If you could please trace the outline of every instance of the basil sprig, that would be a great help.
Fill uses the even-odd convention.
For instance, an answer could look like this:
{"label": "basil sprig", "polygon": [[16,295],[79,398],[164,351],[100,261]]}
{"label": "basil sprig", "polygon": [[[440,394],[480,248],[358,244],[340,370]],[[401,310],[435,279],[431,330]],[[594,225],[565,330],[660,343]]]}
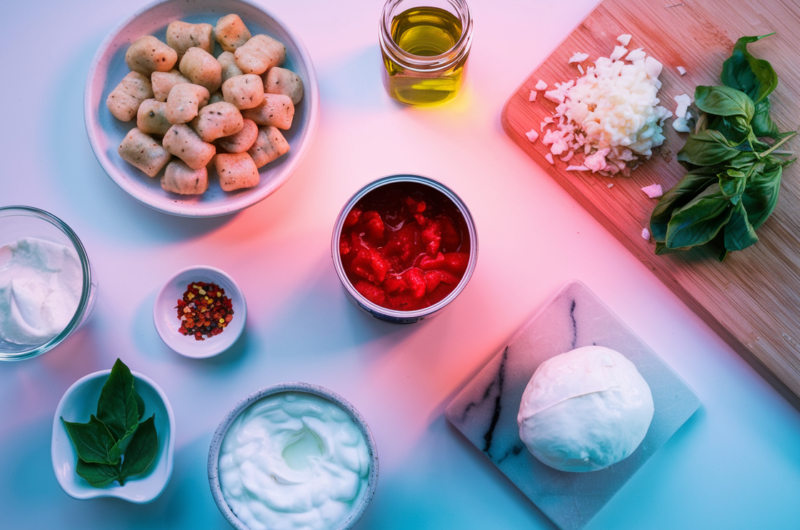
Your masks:
{"label": "basil sprig", "polygon": [[128,477],[143,474],[150,468],[155,459],[158,449],[158,439],[155,427],[155,414],[143,422],[139,423],[144,414],[145,405],[143,400],[135,389],[135,381],[129,369],[121,360],[117,359],[102,389],[98,403],[96,415],[91,415],[88,423],[72,423],[61,419],[78,453],[76,472],[94,487],[105,487],[117,480],[122,486]]}
{"label": "basil sprig", "polygon": [[783,169],[795,161],[790,152],[778,151],[780,147],[796,135],[796,131],[781,134],[770,116],[771,107],[768,97],[778,84],[777,75],[769,62],[754,57],[747,51],[747,45],[769,35],[755,37],[741,37],[735,45],[731,57],[724,62],[721,78],[724,86],[697,86],[695,93],[695,104],[701,112],[695,129],[677,155],[678,161],[689,170],[683,179],[663,195],[651,215],[650,228],[656,243],[656,254],[663,254],[711,243],[722,248],[718,259],[723,260],[730,251],[743,250],[758,241],[756,231],[773,212],[777,203]]}

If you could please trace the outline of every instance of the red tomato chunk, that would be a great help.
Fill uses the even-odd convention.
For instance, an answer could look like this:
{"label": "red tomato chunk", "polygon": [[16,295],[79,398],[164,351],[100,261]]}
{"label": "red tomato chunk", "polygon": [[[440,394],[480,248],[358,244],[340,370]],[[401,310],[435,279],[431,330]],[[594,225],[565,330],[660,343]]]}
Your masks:
{"label": "red tomato chunk", "polygon": [[470,243],[465,220],[452,201],[438,191],[420,184],[398,183],[381,187],[368,193],[347,215],[344,222],[339,245],[342,262],[349,280],[360,294],[377,305],[395,310],[413,311],[434,305],[449,295],[462,279],[469,263]]}

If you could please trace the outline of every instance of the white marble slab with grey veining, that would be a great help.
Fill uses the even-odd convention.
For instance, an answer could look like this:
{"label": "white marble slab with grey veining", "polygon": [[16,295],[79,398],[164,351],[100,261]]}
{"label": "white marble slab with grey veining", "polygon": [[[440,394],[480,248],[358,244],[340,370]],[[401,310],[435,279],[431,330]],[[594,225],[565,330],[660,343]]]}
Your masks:
{"label": "white marble slab with grey veining", "polygon": [[[581,282],[572,282],[565,287],[532,318],[517,335],[457,396],[447,407],[446,418],[458,429],[562,530],[581,530],[612,498],[628,480],[689,418],[701,406],[697,396],[668,365]],[[634,363],[651,388],[655,410],[652,423],[642,444],[626,459],[603,470],[585,473],[569,473],[555,470],[541,463],[526,449],[519,436],[516,419],[522,394],[535,369],[545,360],[555,355],[586,345],[600,345],[619,351]]]}

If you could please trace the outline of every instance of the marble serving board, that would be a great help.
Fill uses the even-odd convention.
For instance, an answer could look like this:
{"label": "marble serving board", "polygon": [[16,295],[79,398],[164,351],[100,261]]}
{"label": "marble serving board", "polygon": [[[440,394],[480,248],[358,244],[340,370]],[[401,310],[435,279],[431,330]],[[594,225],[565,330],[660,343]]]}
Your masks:
{"label": "marble serving board", "polygon": [[[700,405],[698,397],[675,372],[598,298],[583,283],[575,281],[569,284],[547,303],[457,396],[446,409],[446,418],[459,430],[562,530],[580,530],[600,511],[634,474],[692,415]],[[519,436],[516,419],[523,391],[535,370],[542,362],[558,354],[586,345],[600,345],[619,351],[634,363],[651,388],[655,411],[651,425],[643,442],[629,458],[603,470],[586,473],[572,473],[557,471],[539,462],[525,447]]]}

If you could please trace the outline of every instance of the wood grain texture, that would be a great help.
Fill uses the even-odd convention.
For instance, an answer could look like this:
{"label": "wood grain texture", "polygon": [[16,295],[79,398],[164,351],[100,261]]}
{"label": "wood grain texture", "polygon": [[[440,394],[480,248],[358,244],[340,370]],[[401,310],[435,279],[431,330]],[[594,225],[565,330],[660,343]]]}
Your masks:
{"label": "wood grain texture", "polygon": [[[628,0],[605,0],[585,19],[513,95],[502,112],[502,124],[509,136],[632,252],[796,407],[800,410],[800,172],[796,163],[784,172],[779,202],[771,218],[758,230],[759,242],[744,251],[732,253],[722,264],[705,248],[682,253],[656,257],[653,243],[640,236],[657,201],[646,197],[640,188],[657,182],[668,190],[686,173],[674,157],[688,135],[676,133],[668,122],[665,128],[666,141],[651,159],[634,170],[631,177],[610,178],[565,170],[567,164],[557,160],[553,166],[543,157],[550,151],[540,141],[530,143],[524,133],[532,129],[539,131],[542,119],[552,113],[556,105],[540,96],[535,103],[529,102],[529,93],[540,78],[550,85],[580,76],[576,68],[566,63],[575,51],[590,53],[590,60],[611,54],[618,35],[628,33],[634,36],[627,49],[641,48],[664,64],[659,95],[663,106],[675,111],[674,96],[685,93],[693,96],[696,85],[718,85],[723,61],[729,56],[735,40],[744,35],[763,35],[774,31],[778,34],[749,46],[754,55],[769,60],[779,75],[779,86],[771,96],[773,117],[781,131],[800,129],[800,0]],[[800,140],[792,140],[787,147],[800,152]],[[684,66],[689,73],[680,77],[676,67]]]}

